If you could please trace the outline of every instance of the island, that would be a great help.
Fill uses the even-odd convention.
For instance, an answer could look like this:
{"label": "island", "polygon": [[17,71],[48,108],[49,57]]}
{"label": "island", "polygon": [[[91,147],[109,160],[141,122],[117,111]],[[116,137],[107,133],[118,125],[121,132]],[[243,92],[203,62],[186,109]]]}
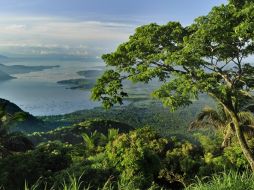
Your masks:
{"label": "island", "polygon": [[73,89],[86,90],[90,90],[95,84],[96,80],[103,72],[103,70],[86,70],[82,71],[78,71],[77,74],[85,78],[70,79],[66,80],[62,80],[57,82],[58,84],[68,86],[67,89]]}
{"label": "island", "polygon": [[92,78],[100,76],[103,72],[103,70],[87,70],[83,71],[78,71],[77,74],[81,76],[83,76],[87,78]]}
{"label": "island", "polygon": [[22,74],[31,72],[40,71],[47,69],[51,69],[54,68],[59,67],[59,65],[53,66],[30,66],[18,65],[14,65],[8,66],[0,63],[0,71],[4,72],[10,75],[15,74]]}
{"label": "island", "polygon": [[86,90],[90,90],[94,85],[96,81],[96,79],[89,79],[80,78],[76,79],[72,79],[59,81],[57,82],[58,84],[68,86],[67,89],[75,89]]}
{"label": "island", "polygon": [[13,77],[6,73],[0,70],[0,81],[4,81],[12,79],[15,79],[15,77]]}
{"label": "island", "polygon": [[0,63],[0,82],[9,80],[17,78],[11,75],[17,74],[21,74],[33,72],[37,71],[41,71],[46,69],[50,69],[54,68],[59,67],[59,65],[53,66],[30,66],[18,65],[14,65],[8,66]]}

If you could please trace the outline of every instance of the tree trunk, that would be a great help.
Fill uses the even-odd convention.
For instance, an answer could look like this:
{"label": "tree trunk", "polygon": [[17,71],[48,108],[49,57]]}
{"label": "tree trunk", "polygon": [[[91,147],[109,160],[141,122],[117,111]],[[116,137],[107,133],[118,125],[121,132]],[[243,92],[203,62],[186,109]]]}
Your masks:
{"label": "tree trunk", "polygon": [[239,120],[237,115],[234,113],[230,111],[230,115],[235,128],[235,132],[241,148],[242,150],[244,155],[249,163],[252,170],[254,173],[254,157],[252,152],[248,145],[243,133],[243,132],[239,124]]}
{"label": "tree trunk", "polygon": [[230,125],[234,123],[229,123],[231,124],[228,124],[227,128],[226,133],[223,138],[223,141],[221,145],[221,148],[224,148],[230,146],[231,142],[232,132],[233,134],[232,125]]}
{"label": "tree trunk", "polygon": [[[219,98],[214,94],[212,93],[210,93],[210,95],[220,102],[223,106],[225,110],[230,116],[234,125],[236,135],[239,142],[241,148],[245,157],[249,163],[250,166],[253,172],[254,172],[254,158],[253,153],[249,147],[243,133],[243,131],[240,126],[239,123],[239,119],[237,114],[233,111],[232,110],[234,109],[231,109]],[[232,99],[232,97],[229,97],[229,101],[230,99],[231,101],[230,107],[233,108]]]}

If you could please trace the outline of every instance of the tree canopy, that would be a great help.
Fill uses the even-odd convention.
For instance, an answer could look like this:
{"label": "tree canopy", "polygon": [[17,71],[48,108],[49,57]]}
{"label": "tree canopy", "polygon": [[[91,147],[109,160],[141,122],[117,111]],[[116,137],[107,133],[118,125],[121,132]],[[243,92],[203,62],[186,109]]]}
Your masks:
{"label": "tree canopy", "polygon": [[153,79],[157,79],[162,81],[162,85],[151,94],[156,98],[162,101],[164,105],[169,106],[173,111],[181,106],[189,105],[195,99],[197,99],[200,93],[205,93],[211,96],[222,105],[232,119],[238,139],[245,155],[251,164],[254,171],[254,158],[243,135],[238,117],[239,109],[244,102],[253,99],[252,91],[254,86],[254,68],[253,64],[248,62],[249,58],[254,52],[254,0],[242,0],[238,1],[230,0],[228,4],[215,7],[205,16],[197,17],[191,26],[183,26],[177,22],[170,22],[165,25],[159,25],[154,23],[138,27],[133,35],[129,37],[129,40],[118,47],[115,52],[101,56],[105,62],[111,69],[107,70],[97,82],[92,91],[92,99],[102,101],[104,107],[109,108],[117,103],[123,104],[123,98],[128,95],[123,88],[123,80],[130,80],[134,82],[142,82],[147,83]]}

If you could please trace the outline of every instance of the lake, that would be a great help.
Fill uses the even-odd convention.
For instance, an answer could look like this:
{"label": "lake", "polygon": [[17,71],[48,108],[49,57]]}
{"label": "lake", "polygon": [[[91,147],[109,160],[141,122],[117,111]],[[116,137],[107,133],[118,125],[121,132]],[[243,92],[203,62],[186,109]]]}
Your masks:
{"label": "lake", "polygon": [[43,61],[36,61],[28,60],[26,61],[2,63],[8,65],[15,65],[38,66],[50,66],[59,65],[60,67],[49,69],[43,71],[12,75],[18,79],[11,80],[0,83],[0,98],[8,99],[10,101],[16,104],[24,110],[32,114],[37,116],[46,115],[53,115],[64,114],[79,110],[86,109],[90,109],[101,105],[97,102],[90,101],[90,91],[74,90],[66,89],[66,86],[62,86],[56,83],[56,81],[69,79],[82,78],[75,72],[83,70],[97,69],[103,66],[103,62],[99,60],[91,62],[81,61],[49,61],[51,60]]}

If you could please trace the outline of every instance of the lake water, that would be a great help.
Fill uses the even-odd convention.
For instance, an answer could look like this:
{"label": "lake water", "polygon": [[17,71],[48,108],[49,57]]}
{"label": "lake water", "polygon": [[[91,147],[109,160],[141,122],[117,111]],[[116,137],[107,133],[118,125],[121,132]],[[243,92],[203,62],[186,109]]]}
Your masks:
{"label": "lake water", "polygon": [[100,67],[104,64],[99,60],[94,62],[74,61],[29,61],[2,63],[8,65],[16,65],[39,66],[47,65],[51,66],[55,65],[59,65],[60,67],[37,72],[34,72],[23,74],[12,75],[18,79],[15,79],[3,82],[0,83],[0,98],[8,99],[10,101],[16,104],[24,110],[32,114],[37,116],[44,115],[53,115],[69,113],[75,111],[85,109],[90,109],[97,106],[101,106],[98,102],[94,102],[90,101],[90,91],[72,90],[68,89],[67,90],[65,86],[61,86],[56,83],[57,81],[62,80],[76,78],[82,78],[75,72],[82,70],[86,70],[95,69]]}

